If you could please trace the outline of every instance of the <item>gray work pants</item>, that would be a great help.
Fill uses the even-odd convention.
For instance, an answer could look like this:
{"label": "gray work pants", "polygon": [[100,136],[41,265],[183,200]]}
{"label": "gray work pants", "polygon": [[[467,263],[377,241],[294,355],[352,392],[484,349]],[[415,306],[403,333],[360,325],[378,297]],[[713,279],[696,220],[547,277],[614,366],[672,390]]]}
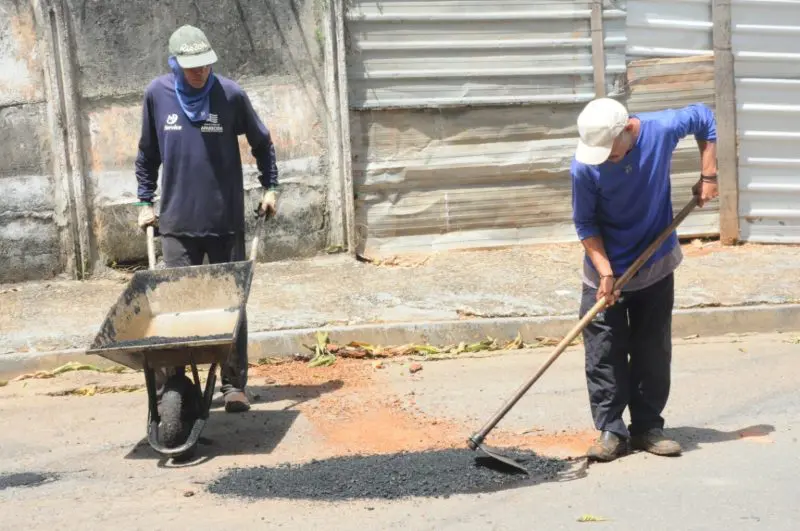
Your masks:
{"label": "gray work pants", "polygon": [[[674,275],[670,275],[662,280],[644,289],[624,293],[615,305],[602,312],[583,332],[586,360],[585,367],[591,412],[596,428],[601,431],[610,431],[624,438],[642,433],[653,428],[663,428],[664,420],[661,415],[669,397],[672,348],[671,335],[672,313],[674,302]],[[596,290],[584,284],[580,313],[582,318],[596,302]],[[631,420],[630,426],[626,426],[622,417],[627,406]]]}

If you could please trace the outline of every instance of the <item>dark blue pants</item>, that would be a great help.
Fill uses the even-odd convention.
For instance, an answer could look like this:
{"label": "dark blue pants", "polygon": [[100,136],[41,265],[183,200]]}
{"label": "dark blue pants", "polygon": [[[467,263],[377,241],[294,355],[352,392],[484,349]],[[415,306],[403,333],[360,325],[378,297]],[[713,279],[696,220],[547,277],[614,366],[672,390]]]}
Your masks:
{"label": "dark blue pants", "polygon": [[[615,305],[600,313],[583,332],[586,360],[585,367],[591,411],[596,429],[603,431],[610,431],[625,438],[653,428],[663,428],[664,420],[661,415],[669,397],[672,348],[671,335],[672,313],[674,302],[674,278],[672,274],[657,283],[641,290],[623,293]],[[582,318],[596,302],[596,290],[584,284],[580,313]],[[626,406],[629,410],[631,422],[627,427],[622,418]]]}
{"label": "dark blue pants", "polygon": [[[182,267],[202,264],[206,255],[210,264],[223,263],[246,260],[244,234],[237,235],[214,237],[188,237],[162,236],[162,249],[165,265],[169,267]],[[237,342],[229,360],[221,366],[221,391],[225,393],[235,390],[244,390],[247,383],[248,371],[248,359],[247,346],[248,342],[247,317],[245,312],[242,316],[242,324],[237,337]]]}

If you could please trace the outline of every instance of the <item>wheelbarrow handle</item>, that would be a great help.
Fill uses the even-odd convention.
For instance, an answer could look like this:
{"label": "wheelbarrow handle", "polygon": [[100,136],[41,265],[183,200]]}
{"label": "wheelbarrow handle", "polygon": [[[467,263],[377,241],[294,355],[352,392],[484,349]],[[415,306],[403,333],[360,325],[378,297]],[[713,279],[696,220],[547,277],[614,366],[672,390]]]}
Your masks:
{"label": "wheelbarrow handle", "polygon": [[[250,261],[255,261],[257,257],[259,244],[263,236],[265,221],[266,216],[259,216],[257,223],[256,233],[251,245]],[[153,226],[147,226],[146,231],[148,258],[149,269],[151,270],[155,269],[156,261],[155,257],[154,228]]]}
{"label": "wheelbarrow handle", "polygon": [[266,221],[266,215],[258,215],[254,237],[251,244],[250,261],[255,262],[257,257],[260,242],[263,238],[264,234],[264,229]]}
{"label": "wheelbarrow handle", "polygon": [[148,262],[150,270],[154,270],[156,263],[155,253],[154,232],[154,227],[151,225],[146,227],[147,250],[148,254]]}

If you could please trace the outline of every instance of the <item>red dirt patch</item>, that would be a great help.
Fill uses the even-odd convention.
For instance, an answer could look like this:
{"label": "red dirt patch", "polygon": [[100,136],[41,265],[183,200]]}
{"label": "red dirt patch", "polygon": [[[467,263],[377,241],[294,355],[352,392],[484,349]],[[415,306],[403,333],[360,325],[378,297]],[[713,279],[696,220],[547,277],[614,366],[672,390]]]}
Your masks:
{"label": "red dirt patch", "polygon": [[[294,409],[299,410],[310,422],[334,455],[373,454],[464,447],[468,436],[476,428],[448,419],[437,419],[423,413],[416,407],[413,395],[402,397],[387,392],[385,387],[378,386],[372,377],[376,370],[369,361],[339,359],[330,367],[312,368],[301,362],[254,367],[252,371],[253,382],[257,384],[259,377],[265,377],[268,388],[277,390],[286,385],[299,391],[286,399],[297,400]],[[492,433],[486,443],[499,447],[516,446],[533,450],[545,455],[561,457],[574,457],[583,455],[596,434],[592,431],[578,432],[515,434],[498,430]]]}

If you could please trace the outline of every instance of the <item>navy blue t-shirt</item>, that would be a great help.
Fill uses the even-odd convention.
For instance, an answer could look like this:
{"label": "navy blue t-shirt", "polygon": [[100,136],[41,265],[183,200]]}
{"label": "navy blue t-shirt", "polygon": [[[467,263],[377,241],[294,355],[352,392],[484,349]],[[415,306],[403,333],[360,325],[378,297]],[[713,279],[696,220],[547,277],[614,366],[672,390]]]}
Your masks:
{"label": "navy blue t-shirt", "polygon": [[174,90],[174,77],[172,73],[155,78],[146,89],[143,106],[142,128],[136,165],[139,201],[152,202],[156,191],[159,166],[163,165],[159,225],[159,232],[164,235],[197,237],[229,235],[244,231],[244,198],[243,173],[238,136],[245,134],[260,172],[259,179],[264,188],[278,186],[278,176],[274,146],[269,132],[255,112],[248,97],[241,87],[233,81],[218,75],[211,91],[209,117],[205,122],[191,123],[182,110]]}

